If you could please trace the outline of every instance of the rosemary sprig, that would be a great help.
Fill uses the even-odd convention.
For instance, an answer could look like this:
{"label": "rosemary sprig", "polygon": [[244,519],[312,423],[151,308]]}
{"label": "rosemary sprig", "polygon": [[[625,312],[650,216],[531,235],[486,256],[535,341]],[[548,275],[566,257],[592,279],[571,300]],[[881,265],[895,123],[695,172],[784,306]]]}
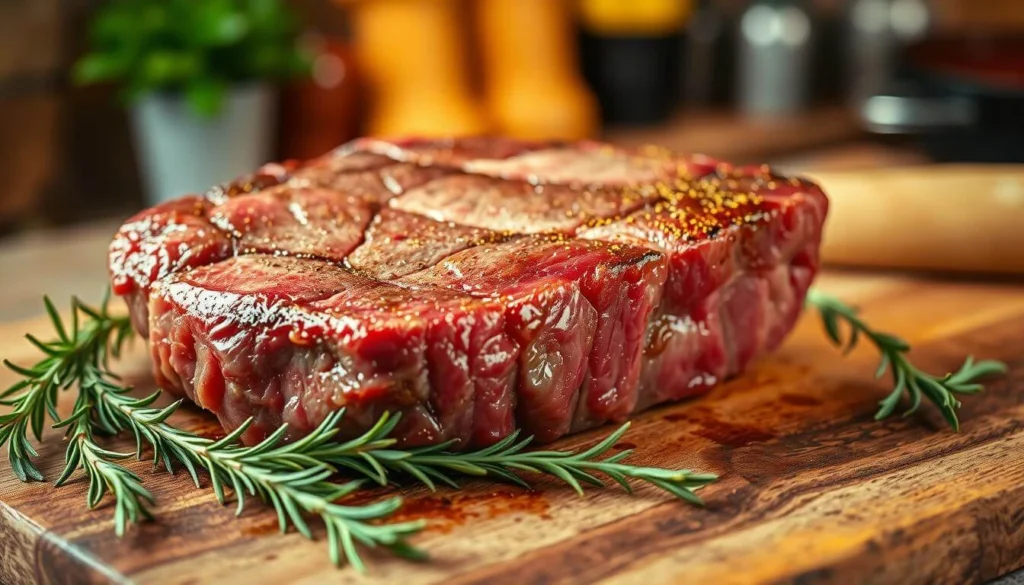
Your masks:
{"label": "rosemary sprig", "polygon": [[[177,403],[163,409],[150,408],[159,395],[138,399],[127,395],[128,389],[107,369],[107,357],[117,357],[131,330],[129,319],[108,314],[106,301],[99,310],[73,300],[71,328],[67,327],[50,301],[44,300],[58,339],[47,343],[29,335],[28,340],[46,355],[39,363],[26,369],[7,362],[7,366],[24,378],[5,392],[6,403],[16,408],[0,419],[0,437],[9,441],[12,468],[21,479],[44,479],[30,458],[36,454],[26,434],[29,427],[40,441],[46,415],[67,431],[66,465],[56,485],[65,484],[77,469],[83,469],[89,481],[87,504],[94,508],[109,492],[115,500],[115,531],[122,536],[129,524],[152,517],[147,505],[154,500],[137,475],[116,462],[132,455],[103,449],[95,440],[95,433],[114,435],[128,429],[135,433],[137,452],[142,453],[144,441],[154,447],[154,463],[162,462],[172,471],[172,459],[186,467],[198,487],[198,468],[207,471],[219,502],[227,502],[227,489],[233,490],[239,515],[243,511],[247,495],[260,497],[276,510],[282,532],[291,525],[308,538],[314,538],[303,514],[319,516],[326,525],[332,560],[339,564],[346,559],[359,569],[364,569],[355,544],[386,548],[404,557],[419,558],[423,555],[404,541],[422,527],[421,523],[375,524],[402,506],[399,497],[364,506],[341,506],[334,502],[360,488],[359,480],[339,485],[328,480],[336,471],[330,464],[301,457],[304,441],[282,446],[283,428],[256,447],[242,447],[237,441],[245,426],[217,442],[170,427],[165,421],[176,409]],[[73,414],[62,421],[55,408],[59,391],[78,384],[78,395]],[[336,431],[327,424],[306,438],[308,443],[327,441]]]}
{"label": "rosemary sprig", "polygon": [[228,499],[227,490],[231,489],[237,502],[236,515],[243,513],[247,496],[259,497],[276,511],[282,534],[291,526],[308,539],[315,538],[303,515],[317,515],[326,526],[331,559],[336,565],[346,561],[362,572],[366,569],[356,547],[356,543],[372,548],[384,548],[397,555],[414,560],[425,558],[423,553],[406,542],[407,538],[424,528],[420,521],[384,524],[374,523],[393,514],[402,504],[401,498],[395,497],[367,505],[351,506],[334,503],[361,488],[362,480],[350,481],[340,485],[329,481],[337,470],[328,463],[309,456],[309,452],[330,441],[337,432],[336,425],[342,413],[331,417],[303,439],[289,444],[281,443],[288,427],[283,426],[259,444],[251,447],[241,446],[239,438],[249,426],[248,422],[217,442],[171,426],[165,421],[176,411],[180,401],[163,408],[151,407],[159,392],[144,398],[135,398],[127,394],[129,389],[106,379],[99,384],[82,387],[82,391],[91,393],[96,406],[95,420],[100,427],[118,431],[129,430],[134,434],[140,458],[146,443],[152,448],[154,468],[162,464],[173,473],[175,462],[186,468],[196,486],[201,487],[197,469],[206,470],[217,499],[224,505]]}
{"label": "rosemary sprig", "polygon": [[154,497],[142,484],[141,478],[135,473],[120,465],[116,461],[131,458],[133,454],[110,451],[99,446],[94,439],[93,430],[94,423],[89,419],[94,407],[90,402],[88,393],[80,393],[74,412],[71,416],[58,423],[53,427],[67,427],[66,437],[68,441],[65,457],[66,465],[61,475],[55,483],[57,487],[64,485],[78,469],[83,469],[88,479],[87,506],[91,509],[95,508],[109,491],[114,494],[115,512],[114,523],[117,537],[123,536],[129,523],[137,523],[141,520],[153,520],[148,506],[155,503]]}
{"label": "rosemary sprig", "polygon": [[[22,378],[0,394],[0,405],[13,406],[12,412],[0,416],[0,448],[6,443],[11,466],[17,477],[23,481],[44,481],[44,476],[31,459],[38,455],[29,439],[29,432],[40,442],[47,415],[54,422],[61,421],[56,408],[59,393],[83,379],[86,369],[104,366],[109,356],[116,357],[124,341],[132,333],[128,317],[111,316],[107,311],[105,298],[101,310],[90,309],[74,299],[72,306],[72,323],[69,331],[50,299],[44,297],[45,307],[57,335],[57,340],[44,342],[31,335],[25,335],[28,340],[46,356],[32,367],[20,367],[4,359],[4,365]],[[86,322],[80,324],[80,311],[88,317]]]}
{"label": "rosemary sprig", "polygon": [[[819,311],[826,333],[835,345],[848,352],[855,347],[861,336],[866,337],[880,352],[881,360],[875,375],[878,379],[890,370],[895,385],[888,396],[880,401],[880,407],[875,416],[876,420],[884,419],[892,414],[905,394],[910,398],[910,405],[903,415],[908,416],[916,412],[922,403],[922,395],[935,404],[944,418],[954,430],[960,430],[957,409],[962,405],[956,396],[980,393],[985,387],[976,381],[985,376],[1007,372],[1007,366],[1001,362],[987,359],[976,363],[970,355],[957,371],[940,377],[925,372],[912,365],[907,356],[910,346],[906,341],[892,334],[874,330],[859,318],[857,310],[836,298],[812,288],[808,293],[806,303]],[[840,329],[840,321],[845,323],[849,331],[845,338]]]}
{"label": "rosemary sprig", "polygon": [[344,443],[326,443],[308,454],[315,459],[329,462],[338,467],[353,470],[382,484],[392,479],[394,473],[413,478],[434,491],[439,482],[455,488],[460,487],[453,476],[490,477],[530,487],[520,474],[527,473],[548,475],[564,482],[582,496],[584,483],[600,487],[606,484],[593,473],[603,474],[631,493],[629,478],[646,482],[697,506],[703,503],[694,491],[718,479],[714,474],[631,465],[621,462],[633,453],[632,449],[622,450],[609,457],[601,459],[626,433],[630,425],[626,423],[599,443],[582,452],[560,451],[525,451],[533,437],[519,439],[518,431],[489,447],[475,451],[453,452],[448,450],[452,443],[409,449],[390,449],[394,441],[387,438],[398,423],[398,418],[384,415],[375,426],[360,437]]}
{"label": "rosemary sprig", "polygon": [[[247,496],[259,497],[276,510],[282,532],[290,525],[310,539],[314,536],[304,517],[317,516],[325,522],[333,562],[347,561],[364,570],[356,545],[384,548],[408,558],[422,558],[422,553],[407,543],[407,538],[422,528],[422,522],[378,524],[401,506],[399,497],[357,507],[336,503],[362,486],[361,479],[338,485],[329,480],[341,469],[384,484],[403,478],[413,478],[435,490],[438,483],[456,486],[455,476],[488,476],[527,486],[522,473],[544,474],[560,479],[582,494],[583,484],[602,486],[601,473],[630,491],[629,479],[642,480],[694,504],[702,503],[693,491],[716,479],[714,475],[629,465],[621,462],[633,452],[626,450],[604,457],[627,430],[627,424],[590,449],[577,453],[564,451],[525,451],[531,440],[513,435],[490,447],[472,452],[450,452],[450,444],[408,450],[396,449],[390,436],[400,419],[385,414],[372,429],[355,439],[341,442],[334,440],[344,411],[333,414],[308,436],[287,445],[281,442],[287,431],[283,426],[259,444],[248,448],[238,442],[248,423],[217,442],[176,428],[166,422],[181,403],[159,408],[153,406],[160,393],[137,399],[106,366],[108,356],[116,357],[131,330],[128,318],[110,316],[105,305],[98,310],[73,300],[71,334],[47,298],[46,305],[59,340],[45,343],[30,335],[29,340],[47,356],[30,369],[7,364],[24,378],[3,395],[15,410],[0,420],[0,436],[12,443],[12,466],[23,479],[43,479],[29,457],[36,455],[26,435],[30,427],[38,440],[47,415],[67,432],[66,466],[57,483],[63,484],[80,468],[89,479],[88,505],[94,507],[109,493],[115,498],[115,530],[122,535],[128,524],[152,517],[148,507],[154,500],[138,476],[116,462],[129,455],[104,449],[96,441],[96,435],[114,435],[130,430],[135,437],[138,457],[151,447],[154,467],[184,467],[199,487],[199,469],[206,472],[218,500],[226,504],[229,490],[237,500],[237,514],[243,512]],[[78,394],[73,415],[62,421],[55,410],[59,391],[78,384]]]}
{"label": "rosemary sprig", "polygon": [[162,464],[173,473],[174,461],[186,468],[199,488],[198,468],[206,468],[219,501],[226,502],[224,486],[230,486],[238,499],[237,514],[242,512],[245,494],[257,495],[276,509],[283,532],[289,521],[306,537],[313,537],[295,506],[304,512],[320,514],[328,529],[329,547],[334,563],[341,563],[340,549],[347,560],[362,571],[364,567],[354,546],[355,542],[372,547],[382,546],[401,556],[418,560],[425,556],[403,540],[423,528],[423,523],[368,524],[361,521],[387,518],[401,506],[400,497],[365,506],[353,507],[329,503],[353,492],[362,484],[358,480],[337,487],[326,480],[340,469],[354,471],[385,486],[393,478],[391,472],[399,472],[436,489],[436,480],[457,488],[452,474],[495,477],[529,487],[517,472],[543,473],[559,478],[583,494],[581,481],[602,487],[604,483],[590,472],[603,473],[631,492],[627,477],[646,481],[690,503],[703,504],[694,491],[717,479],[716,475],[628,465],[620,462],[633,452],[627,449],[603,460],[596,459],[613,447],[628,429],[628,423],[589,450],[578,453],[559,451],[523,451],[531,439],[516,440],[517,434],[480,451],[446,452],[448,444],[407,450],[391,449],[396,440],[389,438],[400,417],[384,414],[369,432],[347,442],[334,441],[344,410],[333,413],[310,434],[291,444],[279,443],[288,427],[282,427],[255,447],[240,447],[237,442],[248,423],[216,442],[171,426],[165,422],[181,402],[162,408],[150,407],[159,394],[137,399],[127,395],[128,389],[111,383],[96,385],[97,419],[103,427],[133,432],[141,455],[143,442],[152,447],[154,467]]}

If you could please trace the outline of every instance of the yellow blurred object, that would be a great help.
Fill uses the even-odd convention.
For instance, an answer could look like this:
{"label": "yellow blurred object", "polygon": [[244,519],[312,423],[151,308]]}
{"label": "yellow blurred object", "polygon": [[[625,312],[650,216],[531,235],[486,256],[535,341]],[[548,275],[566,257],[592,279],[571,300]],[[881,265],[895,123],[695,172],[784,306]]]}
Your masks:
{"label": "yellow blurred object", "polygon": [[458,2],[454,0],[363,0],[349,3],[359,62],[373,97],[373,105],[367,129],[370,135],[383,137],[468,135],[485,133],[490,130],[485,113],[472,95],[465,59],[466,49],[459,21]]}
{"label": "yellow blurred object", "polygon": [[598,111],[595,98],[581,79],[573,34],[570,8],[565,0],[480,0],[477,7],[478,36],[482,52],[487,104],[498,131],[510,136],[527,139],[577,139],[592,136],[598,128]]}
{"label": "yellow blurred object", "polygon": [[693,0],[579,0],[579,8],[580,16],[585,28],[594,33],[609,36],[617,36],[670,34],[680,29],[693,11]]}

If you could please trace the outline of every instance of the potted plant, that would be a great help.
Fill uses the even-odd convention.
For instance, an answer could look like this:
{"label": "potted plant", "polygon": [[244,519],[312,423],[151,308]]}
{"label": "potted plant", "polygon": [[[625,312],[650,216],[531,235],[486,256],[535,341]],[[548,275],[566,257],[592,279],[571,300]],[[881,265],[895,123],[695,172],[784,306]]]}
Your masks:
{"label": "potted plant", "polygon": [[113,0],[100,8],[90,27],[90,51],[75,65],[74,76],[78,83],[116,82],[121,86],[123,97],[130,106],[133,132],[148,198],[154,203],[204,189],[250,171],[271,158],[275,108],[274,82],[304,73],[308,61],[299,49],[297,17],[282,0]]}

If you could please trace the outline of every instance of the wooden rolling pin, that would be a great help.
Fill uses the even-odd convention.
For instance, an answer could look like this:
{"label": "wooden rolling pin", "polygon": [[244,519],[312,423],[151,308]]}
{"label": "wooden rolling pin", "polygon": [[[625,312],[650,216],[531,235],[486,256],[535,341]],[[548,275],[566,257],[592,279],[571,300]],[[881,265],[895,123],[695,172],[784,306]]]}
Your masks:
{"label": "wooden rolling pin", "polygon": [[932,165],[864,171],[804,173],[821,184],[832,201],[822,249],[822,260],[828,265],[961,272],[1024,274],[1024,165]]}

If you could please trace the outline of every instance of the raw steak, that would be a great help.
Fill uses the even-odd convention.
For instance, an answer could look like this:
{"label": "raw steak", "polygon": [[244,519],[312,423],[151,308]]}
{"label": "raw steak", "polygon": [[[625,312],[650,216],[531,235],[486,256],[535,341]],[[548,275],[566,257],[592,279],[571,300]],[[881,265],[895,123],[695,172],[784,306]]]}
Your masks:
{"label": "raw steak", "polygon": [[777,176],[766,167],[734,167],[702,156],[681,156],[655,148],[629,151],[598,143],[531,143],[505,139],[470,138],[395,142],[361,139],[309,163],[270,164],[234,182],[139,213],[122,227],[109,248],[113,290],[127,300],[136,329],[149,338],[158,384],[214,412],[227,430],[255,419],[243,439],[252,444],[287,423],[289,440],[303,436],[338,408],[347,408],[342,435],[352,436],[368,428],[385,411],[402,413],[398,437],[407,446],[454,440],[459,447],[489,445],[519,428],[543,441],[627,417],[655,404],[701,394],[780,344],[794,324],[819,263],[817,253],[828,204],[822,190],[808,181]]}

